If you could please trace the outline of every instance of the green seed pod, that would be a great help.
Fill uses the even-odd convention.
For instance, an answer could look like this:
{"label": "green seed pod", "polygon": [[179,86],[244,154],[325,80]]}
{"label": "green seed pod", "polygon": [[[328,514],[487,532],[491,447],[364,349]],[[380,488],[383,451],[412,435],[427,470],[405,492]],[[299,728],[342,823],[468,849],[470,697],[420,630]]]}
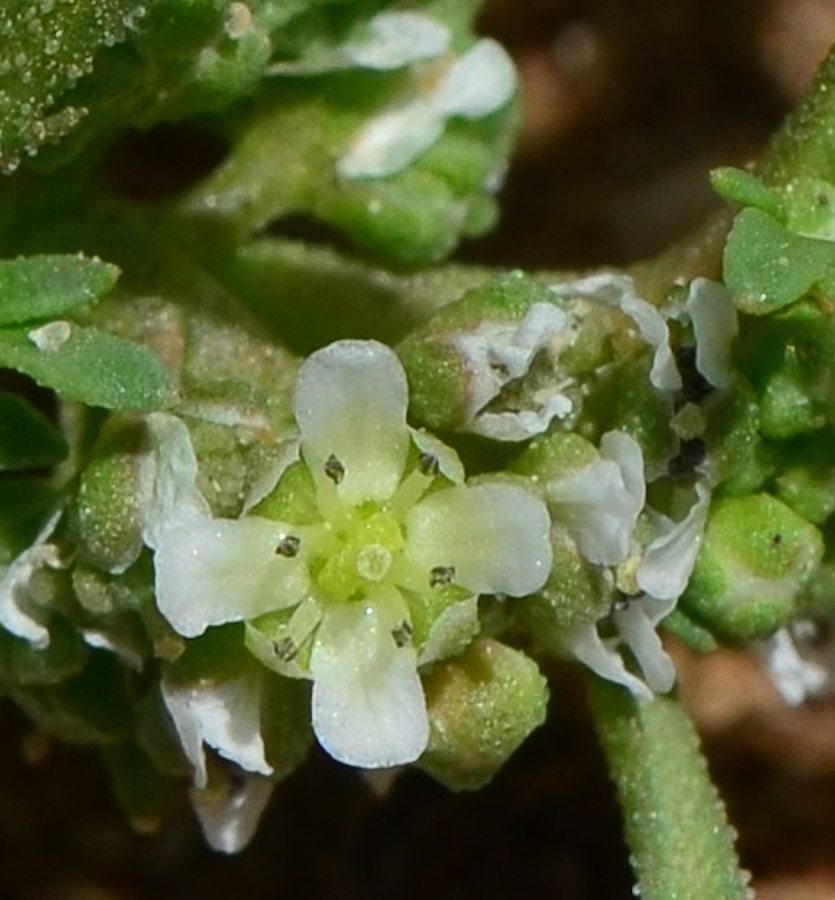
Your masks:
{"label": "green seed pod", "polygon": [[462,656],[437,665],[423,680],[431,728],[428,747],[417,764],[434,777],[454,790],[474,790],[487,783],[528,735],[545,720],[548,693],[546,682],[533,661],[523,653],[493,640],[476,641]]}
{"label": "green seed pod", "polygon": [[712,507],[702,547],[687,590],[681,600],[684,611],[716,633],[731,639],[744,640],[767,636],[788,622],[797,612],[804,586],[819,564],[823,551],[823,542],[818,530],[780,501],[766,493],[721,500]]}

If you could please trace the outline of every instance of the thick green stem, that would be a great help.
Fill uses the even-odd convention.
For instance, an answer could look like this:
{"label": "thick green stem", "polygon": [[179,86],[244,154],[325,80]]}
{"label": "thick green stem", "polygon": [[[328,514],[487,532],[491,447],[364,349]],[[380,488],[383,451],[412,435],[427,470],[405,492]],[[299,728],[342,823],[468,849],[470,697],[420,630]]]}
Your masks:
{"label": "thick green stem", "polygon": [[734,846],[734,832],[728,824],[723,803],[711,781],[693,726],[677,699],[662,695],[647,703],[636,702],[621,688],[595,678],[591,687],[591,705],[601,743],[618,790],[632,863],[643,900],[749,900],[748,875],[740,869]]}
{"label": "thick green stem", "polygon": [[835,47],[821,66],[812,85],[801,102],[789,116],[770,142],[758,166],[759,173],[769,184],[782,184],[799,175],[812,175],[835,182]]}

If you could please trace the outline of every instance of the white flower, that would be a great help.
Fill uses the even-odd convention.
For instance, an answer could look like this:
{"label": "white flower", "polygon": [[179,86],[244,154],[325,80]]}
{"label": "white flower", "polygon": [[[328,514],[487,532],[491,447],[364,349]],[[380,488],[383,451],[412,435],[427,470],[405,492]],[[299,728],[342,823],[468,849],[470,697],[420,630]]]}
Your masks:
{"label": "white flower", "polygon": [[719,283],[703,278],[696,278],[690,283],[685,307],[692,324],[696,346],[696,369],[708,382],[716,387],[727,387],[732,382],[733,374],[731,355],[733,342],[738,332],[738,317],[729,293],[725,287]]}
{"label": "white flower", "polygon": [[[710,493],[702,483],[696,485],[697,498],[682,521],[675,522],[645,506],[644,464],[640,446],[625,433],[614,431],[602,436],[599,458],[574,473],[553,480],[545,488],[556,522],[567,529],[584,558],[598,566],[619,567],[609,575],[614,581],[621,570],[626,570],[634,581],[635,593],[618,601],[604,622],[615,632],[609,637],[600,637],[601,622],[587,622],[573,626],[564,637],[565,647],[600,676],[625,686],[636,696],[644,700],[673,688],[675,668],[655,629],[675,607],[688,582],[698,555],[708,511]],[[643,548],[633,547],[635,526],[641,513],[651,521],[654,534]],[[638,664],[643,680],[628,669],[621,652],[623,646],[628,647]]]}
{"label": "white flower", "polygon": [[456,651],[477,629],[475,594],[486,592],[522,596],[541,588],[550,569],[549,517],[541,501],[520,487],[503,483],[462,484],[461,464],[452,450],[406,425],[407,383],[401,364],[391,349],[371,341],[339,341],[312,355],[300,368],[295,398],[302,459],[288,468],[269,502],[297,512],[296,521],[279,521],[256,514],[236,520],[195,520],[168,528],[155,550],[156,586],[158,607],[180,634],[192,638],[211,626],[245,620],[249,648],[263,663],[285,674],[313,679],[312,724],[322,746],[338,760],[368,768],[387,767],[416,760],[427,744],[428,726],[424,695],[417,669],[420,662]]}
{"label": "white flower", "polygon": [[387,110],[372,118],[354,138],[347,152],[337,161],[337,172],[348,179],[380,178],[402,170],[440,138],[448,120],[456,117],[471,120],[480,119],[504,107],[515,93],[517,81],[513,62],[503,48],[492,39],[482,39],[446,68],[440,76],[426,80],[427,86],[422,93],[400,106]]}

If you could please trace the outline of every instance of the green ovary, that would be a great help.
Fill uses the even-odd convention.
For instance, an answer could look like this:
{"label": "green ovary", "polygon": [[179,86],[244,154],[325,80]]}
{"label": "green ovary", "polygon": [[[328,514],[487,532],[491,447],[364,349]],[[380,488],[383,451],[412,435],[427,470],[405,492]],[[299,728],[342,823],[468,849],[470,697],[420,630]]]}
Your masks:
{"label": "green ovary", "polygon": [[317,586],[327,599],[338,601],[362,600],[390,575],[394,561],[405,545],[402,531],[394,517],[386,511],[377,511],[366,517],[352,517],[336,537],[336,546],[330,550],[316,579]]}

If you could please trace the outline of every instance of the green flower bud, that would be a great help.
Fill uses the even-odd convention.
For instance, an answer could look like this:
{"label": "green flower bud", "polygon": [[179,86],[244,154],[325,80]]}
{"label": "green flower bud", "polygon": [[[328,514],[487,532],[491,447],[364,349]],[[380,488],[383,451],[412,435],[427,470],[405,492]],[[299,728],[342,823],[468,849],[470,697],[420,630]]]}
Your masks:
{"label": "green flower bud", "polygon": [[523,653],[493,640],[479,640],[461,656],[438,665],[423,679],[430,721],[429,745],[417,764],[434,777],[454,790],[473,790],[486,784],[528,735],[545,720],[548,693],[546,682],[533,661]]}
{"label": "green flower bud", "polygon": [[142,457],[149,451],[149,442],[141,420],[129,415],[114,415],[105,424],[93,453],[93,459],[81,476],[78,493],[71,511],[71,521],[79,543],[79,558],[108,571],[123,571],[135,561],[143,547],[140,495]]}
{"label": "green flower bud", "polygon": [[687,590],[681,600],[686,612],[718,634],[734,639],[749,639],[766,636],[788,622],[797,611],[804,586],[819,564],[823,551],[823,543],[819,531],[783,503],[766,493],[718,501],[712,508],[702,547]]}

